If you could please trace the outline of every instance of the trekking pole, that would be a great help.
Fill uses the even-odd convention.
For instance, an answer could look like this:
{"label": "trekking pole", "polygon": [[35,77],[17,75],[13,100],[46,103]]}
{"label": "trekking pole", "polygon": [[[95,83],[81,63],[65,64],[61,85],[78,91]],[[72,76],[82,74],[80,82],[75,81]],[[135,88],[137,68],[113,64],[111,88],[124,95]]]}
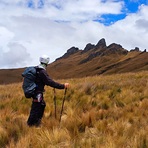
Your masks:
{"label": "trekking pole", "polygon": [[60,116],[59,122],[61,122],[62,113],[63,113],[64,104],[66,97],[67,88],[65,88],[64,96],[63,99],[61,111]]}
{"label": "trekking pole", "polygon": [[54,93],[54,103],[55,115],[55,120],[57,116],[56,115],[56,95],[55,88],[53,89]]}

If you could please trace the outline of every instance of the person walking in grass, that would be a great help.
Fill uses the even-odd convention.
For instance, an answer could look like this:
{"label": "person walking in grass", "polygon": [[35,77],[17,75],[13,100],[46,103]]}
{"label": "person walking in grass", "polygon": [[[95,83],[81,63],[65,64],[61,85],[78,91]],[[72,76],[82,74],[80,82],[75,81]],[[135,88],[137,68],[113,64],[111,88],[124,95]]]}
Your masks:
{"label": "person walking in grass", "polygon": [[45,101],[44,100],[43,92],[45,91],[44,88],[45,85],[55,88],[60,89],[67,89],[69,87],[69,83],[61,84],[51,79],[47,73],[46,69],[49,62],[49,57],[46,55],[44,55],[39,58],[40,63],[36,68],[37,73],[36,78],[36,84],[37,86],[35,90],[35,95],[32,96],[33,101],[32,102],[30,113],[30,114],[27,121],[28,126],[38,126],[42,123],[41,122],[44,112],[46,105]]}

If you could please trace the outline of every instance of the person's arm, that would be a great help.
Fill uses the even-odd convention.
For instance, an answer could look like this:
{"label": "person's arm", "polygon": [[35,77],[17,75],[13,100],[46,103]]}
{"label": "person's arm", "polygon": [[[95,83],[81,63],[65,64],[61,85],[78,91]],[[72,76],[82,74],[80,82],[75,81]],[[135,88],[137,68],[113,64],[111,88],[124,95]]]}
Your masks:
{"label": "person's arm", "polygon": [[45,85],[51,86],[51,87],[59,89],[63,89],[68,87],[68,84],[67,83],[63,84],[61,84],[57,82],[56,82],[50,78],[46,71],[44,70],[43,69],[41,73],[40,73],[43,81]]}

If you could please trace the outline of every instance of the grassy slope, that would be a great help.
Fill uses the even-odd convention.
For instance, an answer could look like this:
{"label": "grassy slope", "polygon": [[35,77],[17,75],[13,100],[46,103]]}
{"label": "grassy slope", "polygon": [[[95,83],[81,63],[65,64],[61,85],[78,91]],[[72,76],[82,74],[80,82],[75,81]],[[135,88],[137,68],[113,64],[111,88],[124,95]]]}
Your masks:
{"label": "grassy slope", "polygon": [[[17,83],[9,85],[0,85],[0,147],[19,148],[21,147],[26,148],[46,148],[48,147],[53,148],[57,147],[70,148],[76,147],[87,148],[93,147],[106,148],[125,148],[129,147],[136,148],[144,148],[148,147],[148,106],[148,72],[140,72],[136,73],[131,73],[103,76],[86,77],[79,79],[71,79],[67,80],[71,85],[70,89],[68,90],[61,123],[60,126],[58,120],[54,119],[53,91],[51,87],[46,87],[45,100],[47,104],[42,126],[41,128],[28,128],[26,125],[26,121],[28,116],[31,103],[31,100],[27,100],[24,96],[21,87],[21,83]],[[56,90],[57,96],[57,113],[59,118],[60,111],[64,90]],[[60,83],[65,82],[65,80],[59,80]]]}
{"label": "grassy slope", "polygon": [[22,68],[18,69],[1,69],[0,72],[0,84],[10,84],[16,82],[21,82],[22,80],[22,78],[21,73],[25,70]]}
{"label": "grassy slope", "polygon": [[[63,58],[56,61],[52,63],[48,66],[47,70],[51,77],[56,79],[75,78],[88,76],[112,74],[128,72],[135,72],[144,70],[148,70],[148,53],[146,52],[143,53],[139,52],[130,52],[129,51],[127,55],[117,54],[118,53],[103,55],[105,56],[96,56],[95,58],[91,59],[84,63],[80,63],[85,59],[86,59],[91,55],[95,53],[90,50],[90,51],[82,53],[82,51],[78,51],[77,53],[71,55],[67,58]],[[6,84],[10,83],[19,82],[22,80],[21,73],[22,73],[24,69],[22,68],[20,69],[14,69],[0,70],[0,84]]]}
{"label": "grassy slope", "polygon": [[81,51],[69,56],[68,58],[64,58],[56,61],[50,64],[48,68],[48,72],[55,78],[69,78],[80,77],[104,74],[122,73],[127,72],[134,72],[144,70],[148,70],[148,54],[147,52],[143,53],[139,52],[130,52],[126,55],[116,54],[112,54],[104,56],[98,56],[85,63],[81,64],[79,64],[83,59],[87,58],[88,55],[90,55],[91,51],[84,53],[86,54],[81,54]]}

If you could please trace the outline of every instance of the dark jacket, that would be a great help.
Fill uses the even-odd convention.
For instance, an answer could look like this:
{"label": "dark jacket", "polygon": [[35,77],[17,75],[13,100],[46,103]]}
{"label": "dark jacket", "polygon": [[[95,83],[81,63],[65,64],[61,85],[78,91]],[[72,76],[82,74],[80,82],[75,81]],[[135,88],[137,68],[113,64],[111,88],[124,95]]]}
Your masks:
{"label": "dark jacket", "polygon": [[39,68],[37,68],[37,72],[36,83],[37,85],[36,92],[43,92],[44,91],[44,87],[45,85],[50,86],[54,88],[60,89],[64,89],[64,84],[59,84],[61,83],[56,82],[50,78],[45,69]]}

